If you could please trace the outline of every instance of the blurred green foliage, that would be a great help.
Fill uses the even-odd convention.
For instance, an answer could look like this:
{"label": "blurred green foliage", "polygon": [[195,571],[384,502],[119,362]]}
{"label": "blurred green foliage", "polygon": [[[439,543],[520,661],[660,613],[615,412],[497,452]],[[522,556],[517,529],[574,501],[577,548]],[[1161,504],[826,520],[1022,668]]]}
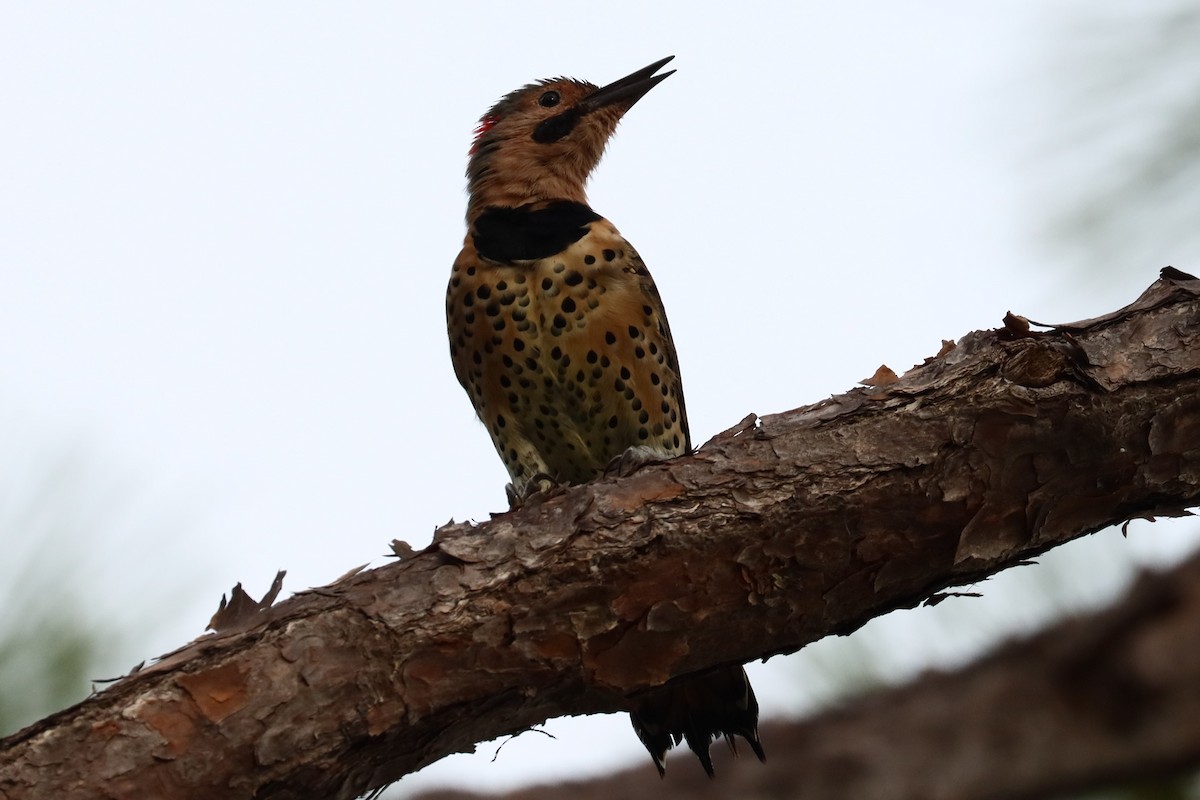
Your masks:
{"label": "blurred green foliage", "polygon": [[1123,0],[1089,5],[1084,13],[1076,3],[1059,20],[1045,86],[1030,89],[1049,93],[1042,147],[1046,156],[1033,178],[1039,194],[1052,200],[1043,231],[1050,245],[1069,254],[1091,278],[1124,270],[1143,271],[1169,265],[1191,272],[1200,270],[1200,98],[1200,5],[1192,0],[1165,0],[1150,3]]}
{"label": "blurred green foliage", "polygon": [[[129,586],[151,595],[164,579],[152,560],[161,555],[138,545],[158,525],[146,518],[130,481],[114,477],[115,469],[103,467],[83,454],[83,447],[55,447],[16,434],[8,419],[0,427],[0,450],[7,458],[0,466],[0,640],[0,736],[10,733],[87,696],[94,680],[127,670],[137,659],[127,654],[151,621],[164,613],[162,604],[130,603]],[[115,579],[110,573],[116,563],[123,572]]]}

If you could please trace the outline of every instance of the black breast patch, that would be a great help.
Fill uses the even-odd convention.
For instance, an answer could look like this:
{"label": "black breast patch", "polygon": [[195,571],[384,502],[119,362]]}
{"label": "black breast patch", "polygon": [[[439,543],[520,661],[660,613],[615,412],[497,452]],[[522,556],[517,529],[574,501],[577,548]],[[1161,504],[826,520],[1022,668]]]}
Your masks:
{"label": "black breast patch", "polygon": [[476,250],[485,258],[499,262],[542,259],[559,253],[586,234],[588,224],[602,218],[586,204],[563,200],[541,205],[530,204],[517,207],[488,207],[475,222],[473,239]]}

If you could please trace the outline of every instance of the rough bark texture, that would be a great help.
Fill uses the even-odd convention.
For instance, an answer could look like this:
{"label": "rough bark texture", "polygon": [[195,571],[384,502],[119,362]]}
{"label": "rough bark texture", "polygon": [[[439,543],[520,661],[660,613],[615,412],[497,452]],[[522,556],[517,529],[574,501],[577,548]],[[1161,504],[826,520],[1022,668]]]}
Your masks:
{"label": "rough bark texture", "polygon": [[957,673],[930,672],[909,685],[863,697],[849,706],[800,722],[765,725],[762,735],[779,755],[763,765],[720,752],[715,782],[696,769],[681,769],[663,783],[649,764],[597,780],[528,788],[494,796],[444,790],[417,794],[412,800],[530,800],[555,796],[586,800],[658,798],[767,800],[801,798],[828,800],[1020,800],[1050,797],[1171,775],[1200,764],[1200,555],[1170,573],[1145,575],[1125,599],[1106,611],[1060,623],[1034,637],[1004,646]]}
{"label": "rough bark texture", "polygon": [[447,524],[425,551],[258,611],[253,628],[199,640],[100,694],[0,742],[0,796],[90,798],[349,798],[453,752],[559,715],[619,710],[629,694],[717,665],[792,651],[828,633],[851,631],[881,612],[913,604],[944,587],[971,581],[1072,538],[1136,516],[1176,512],[1200,499],[1200,282],[1171,269],[1137,301],[1114,315],[1032,334],[1014,317],[1003,330],[969,334],[954,348],[888,385],[855,391],[722,434],[694,455],[645,468],[625,479],[600,480],[479,525]]}

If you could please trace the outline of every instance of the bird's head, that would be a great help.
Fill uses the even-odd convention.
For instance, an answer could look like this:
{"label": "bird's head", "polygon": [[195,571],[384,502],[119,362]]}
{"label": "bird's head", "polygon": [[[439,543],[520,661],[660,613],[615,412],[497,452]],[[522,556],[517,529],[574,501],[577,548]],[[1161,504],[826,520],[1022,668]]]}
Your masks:
{"label": "bird's head", "polygon": [[584,187],[589,175],[599,161],[622,116],[652,88],[675,71],[654,74],[674,56],[663,59],[603,87],[568,78],[545,79],[507,94],[480,119],[471,149],[467,173],[470,198],[468,221],[488,206],[515,206],[540,200],[564,199],[586,202]]}

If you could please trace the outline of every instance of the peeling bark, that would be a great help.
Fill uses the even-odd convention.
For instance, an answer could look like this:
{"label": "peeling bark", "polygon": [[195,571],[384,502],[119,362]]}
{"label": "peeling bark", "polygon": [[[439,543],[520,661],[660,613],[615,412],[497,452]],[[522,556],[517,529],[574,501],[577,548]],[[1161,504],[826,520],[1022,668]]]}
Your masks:
{"label": "peeling bark", "polygon": [[1063,796],[1141,781],[1158,781],[1200,765],[1200,555],[1168,573],[1144,575],[1128,595],[1106,611],[1061,622],[1032,637],[1007,644],[959,671],[929,673],[907,685],[874,693],[843,707],[797,723],[771,723],[761,732],[784,757],[760,764],[750,759],[735,760],[722,748],[715,748],[719,780],[709,780],[697,769],[682,770],[662,784],[649,764],[594,780],[526,788],[499,795],[437,790],[416,795],[411,800],[521,800],[564,796],[579,800],[655,798],[722,799],[811,798],[857,800],[1017,800]]}
{"label": "peeling bark", "polygon": [[1167,269],[1136,303],[1107,316],[1035,334],[1017,317],[999,331],[976,332],[898,380],[746,424],[720,435],[694,455],[645,468],[624,479],[602,479],[481,524],[450,524],[436,531],[432,546],[397,563],[348,577],[263,610],[258,625],[202,638],[91,698],[0,742],[0,796],[91,798],[350,798],[446,755],[557,716],[621,710],[630,694],[718,665],[793,651],[829,633],[852,631],[875,615],[915,604],[942,588],[970,582],[1073,538],[1139,516],[1178,513],[1200,497],[1200,281]]}

